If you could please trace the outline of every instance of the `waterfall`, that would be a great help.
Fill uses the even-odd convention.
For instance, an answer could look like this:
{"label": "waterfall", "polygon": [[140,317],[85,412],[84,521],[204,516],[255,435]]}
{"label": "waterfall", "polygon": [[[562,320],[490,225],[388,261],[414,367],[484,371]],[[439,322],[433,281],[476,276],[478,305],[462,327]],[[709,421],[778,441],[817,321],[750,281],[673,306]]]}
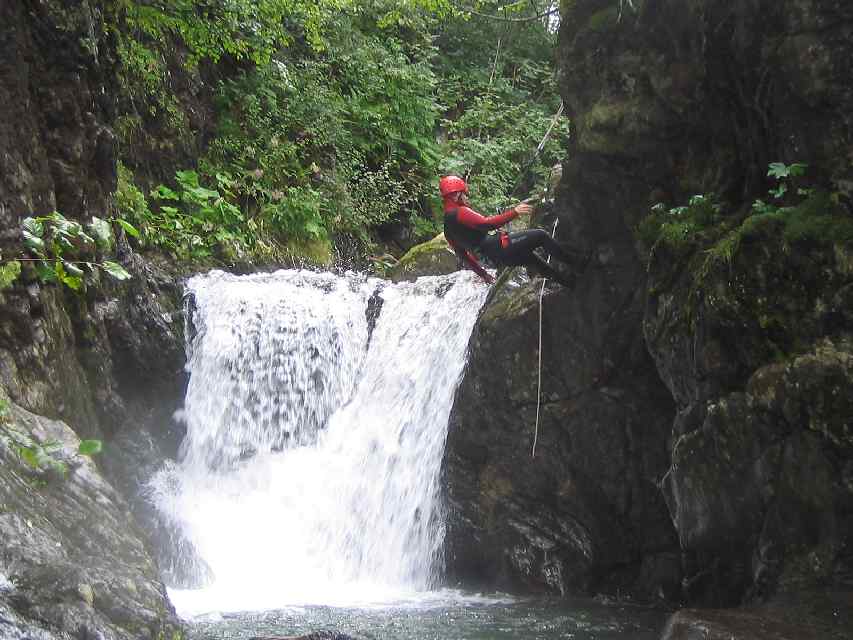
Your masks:
{"label": "waterfall", "polygon": [[444,529],[440,500],[439,474],[452,398],[463,368],[467,341],[487,290],[469,273],[421,278],[414,283],[392,284],[354,274],[339,276],[302,270],[238,277],[217,271],[190,279],[193,334],[188,342],[189,387],[181,416],[188,427],[179,462],[151,481],[157,506],[194,546],[213,572],[214,582],[201,590],[172,592],[178,611],[271,609],[291,604],[330,604],[384,601],[437,586]]}

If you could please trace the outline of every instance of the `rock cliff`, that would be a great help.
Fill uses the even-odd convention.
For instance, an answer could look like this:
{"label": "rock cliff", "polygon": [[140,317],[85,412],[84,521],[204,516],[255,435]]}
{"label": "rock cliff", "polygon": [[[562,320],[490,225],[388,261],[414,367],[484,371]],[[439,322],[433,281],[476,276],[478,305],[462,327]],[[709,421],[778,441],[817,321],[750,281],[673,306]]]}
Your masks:
{"label": "rock cliff", "polygon": [[[13,286],[0,291],[0,383],[11,403],[3,425],[39,442],[32,429],[49,431],[48,438],[70,443],[76,437],[98,438],[104,441],[104,452],[97,457],[100,474],[87,460],[65,480],[43,486],[14,465],[17,449],[6,442],[3,453],[0,573],[8,589],[0,589],[0,618],[16,628],[42,628],[46,637],[93,637],[116,638],[169,637],[179,631],[153,559],[151,541],[159,530],[143,494],[143,484],[163,457],[175,454],[180,437],[170,417],[182,398],[184,382],[183,325],[180,287],[173,276],[132,254],[119,231],[117,258],[134,277],[125,283],[109,282],[92,273],[82,294],[39,281],[26,261]],[[113,43],[104,23],[101,4],[84,0],[67,2],[11,0],[0,5],[0,183],[0,251],[5,259],[17,255],[22,218],[59,211],[69,218],[87,222],[92,215],[110,218],[116,184],[116,151],[112,126],[115,116],[116,75]]]}
{"label": "rock cliff", "polygon": [[[4,638],[110,638],[130,640],[179,637],[181,627],[166,595],[157,566],[148,551],[126,500],[104,479],[91,459],[76,454],[80,440],[64,422],[45,419],[14,405],[4,411],[3,424],[11,429],[0,436],[0,534],[4,543],[0,563],[0,634]],[[23,462],[16,450],[20,438],[48,447],[55,465],[64,465],[62,472],[54,466],[38,471]]]}
{"label": "rock cliff", "polygon": [[[555,205],[560,241],[594,250],[595,259],[575,290],[545,293],[542,346],[543,402],[536,458],[530,457],[535,408],[538,338],[536,290],[524,287],[486,310],[470,344],[470,365],[453,407],[445,468],[450,506],[449,567],[460,579],[525,589],[587,592],[616,587],[695,603],[730,605],[782,591],[849,585],[851,573],[851,469],[850,343],[850,211],[853,86],[848,73],[853,46],[853,7],[831,0],[746,1],[564,0],[561,6],[560,86],[574,131]],[[678,227],[679,237],[646,245],[637,229],[655,203],[674,208],[699,193],[721,204],[715,225]],[[766,172],[771,162],[808,164],[811,192],[758,218],[749,206],[773,185]]]}

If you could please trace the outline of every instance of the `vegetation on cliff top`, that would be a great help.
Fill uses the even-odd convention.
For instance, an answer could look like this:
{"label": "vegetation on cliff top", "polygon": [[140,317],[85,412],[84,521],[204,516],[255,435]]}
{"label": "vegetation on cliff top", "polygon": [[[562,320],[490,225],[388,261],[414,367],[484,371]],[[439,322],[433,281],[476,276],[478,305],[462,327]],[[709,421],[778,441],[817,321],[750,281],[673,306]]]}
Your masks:
{"label": "vegetation on cliff top", "polygon": [[670,299],[672,330],[686,323],[691,331],[712,317],[718,326],[729,327],[739,339],[739,358],[754,367],[789,357],[810,347],[812,341],[838,324],[844,301],[835,294],[849,271],[848,256],[853,248],[853,219],[840,203],[838,195],[809,186],[805,165],[773,163],[767,174],[774,182],[766,197],[754,200],[750,207],[731,212],[711,195],[694,195],[685,206],[670,208],[658,204],[637,228],[640,244],[649,252],[650,296]]}
{"label": "vegetation on cliff top", "polygon": [[[637,237],[651,258],[657,249],[665,249],[680,258],[693,256],[691,263],[701,276],[711,262],[730,263],[745,240],[767,236],[770,232],[779,231],[785,243],[792,245],[826,247],[834,244],[853,245],[853,218],[840,206],[838,194],[809,186],[805,177],[807,166],[799,164],[772,163],[767,175],[775,181],[766,198],[754,200],[749,208],[732,211],[712,194],[694,195],[686,205],[669,208],[661,203],[654,206],[649,215],[642,220],[637,229]],[[696,250],[701,250],[701,256],[696,256]]]}
{"label": "vegetation on cliff top", "polygon": [[[537,144],[559,102],[551,72],[555,32],[550,17],[538,18],[552,3],[473,2],[476,12],[514,20],[497,20],[455,9],[445,0],[377,0],[366,3],[336,0],[307,3],[300,0],[147,2],[120,0],[107,16],[119,47],[121,92],[117,129],[122,145],[118,198],[120,214],[142,231],[137,244],[164,250],[181,260],[225,262],[281,261],[294,253],[327,262],[335,238],[354,238],[364,251],[388,223],[407,226],[422,238],[435,233],[435,178],[442,171],[468,174],[479,202],[491,207],[507,197],[522,164]],[[556,134],[544,151],[544,166],[556,161],[564,141]]]}

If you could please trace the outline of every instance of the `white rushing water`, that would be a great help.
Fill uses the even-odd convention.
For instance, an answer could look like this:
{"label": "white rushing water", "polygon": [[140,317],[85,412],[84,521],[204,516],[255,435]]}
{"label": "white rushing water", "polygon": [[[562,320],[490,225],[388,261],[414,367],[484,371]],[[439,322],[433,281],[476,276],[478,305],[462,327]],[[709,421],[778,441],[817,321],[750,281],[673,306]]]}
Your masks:
{"label": "white rushing water", "polygon": [[[209,611],[261,610],[301,604],[347,605],[398,600],[435,587],[444,532],[440,502],[439,475],[453,395],[463,368],[467,341],[487,289],[468,272],[392,285],[355,275],[340,276],[302,271],[282,271],[272,274],[239,277],[217,272],[191,279],[188,286],[196,305],[192,318],[196,334],[189,347],[190,380],[182,418],[188,426],[180,463],[160,474],[152,483],[157,505],[197,548],[216,576],[212,584],[202,589],[170,592],[177,608],[184,616]],[[371,334],[368,325],[368,302],[378,289],[383,306]]]}

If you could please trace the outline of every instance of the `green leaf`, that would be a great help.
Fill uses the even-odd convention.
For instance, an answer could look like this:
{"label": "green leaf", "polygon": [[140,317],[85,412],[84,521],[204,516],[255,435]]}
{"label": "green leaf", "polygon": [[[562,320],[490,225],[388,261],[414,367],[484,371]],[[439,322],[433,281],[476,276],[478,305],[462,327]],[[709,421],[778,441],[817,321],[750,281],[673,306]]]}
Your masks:
{"label": "green leaf", "polygon": [[779,179],[790,177],[795,177],[804,175],[808,165],[801,163],[796,163],[789,165],[782,163],[770,163],[767,175],[774,178]]}
{"label": "green leaf", "polygon": [[125,220],[120,218],[116,218],[115,221],[127,234],[137,239],[140,235],[139,231],[131,224]]}
{"label": "green leaf", "polygon": [[100,251],[107,252],[111,251],[113,244],[113,235],[111,227],[107,221],[92,215],[92,221],[88,227],[94,237],[96,246]]}
{"label": "green leaf", "polygon": [[783,163],[771,163],[769,166],[767,175],[774,178],[779,179],[789,176],[788,166]]}
{"label": "green leaf", "polygon": [[74,250],[74,245],[69,239],[67,235],[60,233],[54,240],[54,246],[56,250],[57,255],[61,254],[64,250]]}
{"label": "green leaf", "polygon": [[197,172],[190,170],[185,170],[183,171],[177,171],[175,175],[177,181],[183,188],[187,189],[195,187],[199,187],[199,181]]}
{"label": "green leaf", "polygon": [[81,455],[92,456],[101,453],[103,449],[103,445],[101,440],[87,439],[89,440],[82,440],[78,448],[78,453]]}
{"label": "green leaf", "polygon": [[41,238],[34,235],[25,230],[23,231],[24,241],[26,248],[39,255],[43,255],[45,250],[45,243]]}
{"label": "green leaf", "polygon": [[78,276],[71,275],[65,274],[61,279],[62,283],[69,287],[71,289],[75,291],[80,291],[83,287],[84,283],[82,278]]}
{"label": "green leaf", "polygon": [[769,193],[771,195],[776,199],[780,199],[786,194],[788,189],[787,184],[782,183],[778,187],[778,188],[770,190]]}
{"label": "green leaf", "polygon": [[198,187],[186,187],[184,192],[192,196],[192,200],[202,202],[206,202],[211,199],[219,198],[220,196],[219,191],[211,190],[200,186]]}
{"label": "green leaf", "polygon": [[100,265],[109,275],[117,280],[121,281],[130,279],[132,277],[130,273],[125,270],[120,264],[110,261],[105,261]]}
{"label": "green leaf", "polygon": [[57,275],[53,267],[49,263],[43,262],[36,263],[36,272],[39,279],[43,282],[58,282]]}
{"label": "green leaf", "polygon": [[808,165],[801,163],[796,163],[789,166],[789,172],[790,176],[795,177],[801,176],[805,174],[807,169]]}
{"label": "green leaf", "polygon": [[312,221],[307,221],[304,227],[305,232],[312,236],[316,238],[320,237],[322,233],[322,227],[316,223]]}
{"label": "green leaf", "polygon": [[63,262],[63,266],[66,273],[74,277],[80,278],[84,277],[85,273],[76,265],[72,263],[67,262]]}
{"label": "green leaf", "polygon": [[44,232],[44,226],[40,221],[32,217],[27,217],[22,222],[22,228],[27,235],[27,233],[40,238]]}
{"label": "green leaf", "polygon": [[22,460],[35,470],[40,468],[39,458],[36,451],[30,447],[20,446],[17,451]]}
{"label": "green leaf", "polygon": [[1,291],[9,287],[18,277],[21,271],[21,264],[18,260],[13,260],[4,265],[0,263],[0,291]]}
{"label": "green leaf", "polygon": [[173,200],[175,201],[180,200],[179,194],[164,185],[159,185],[151,191],[150,196],[156,199],[165,200]]}

